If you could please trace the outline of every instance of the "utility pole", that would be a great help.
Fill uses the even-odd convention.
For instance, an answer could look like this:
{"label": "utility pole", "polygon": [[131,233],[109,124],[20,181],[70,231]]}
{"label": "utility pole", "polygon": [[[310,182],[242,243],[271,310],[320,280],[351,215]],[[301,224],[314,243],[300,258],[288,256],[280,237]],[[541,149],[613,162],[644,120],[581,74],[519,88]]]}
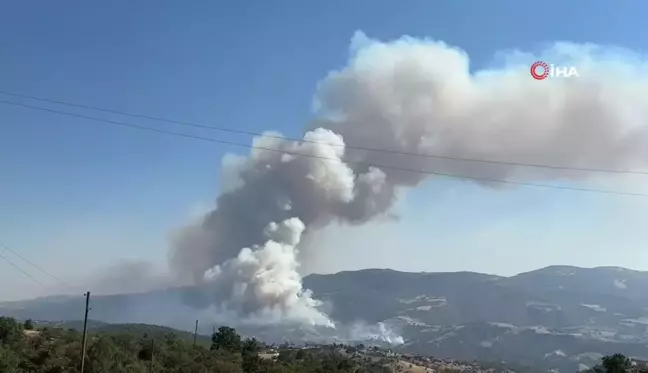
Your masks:
{"label": "utility pole", "polygon": [[89,309],[90,291],[88,291],[85,295],[86,299],[85,304],[85,311],[83,331],[82,344],[81,370],[79,372],[84,373],[85,361],[86,354],[87,334],[87,326]]}
{"label": "utility pole", "polygon": [[192,351],[192,367],[191,371],[193,372],[194,371],[195,363],[195,351],[197,338],[198,320],[195,321],[195,326],[193,342]]}
{"label": "utility pole", "polygon": [[197,339],[198,319],[197,321],[196,319],[195,326],[193,342],[193,349],[195,350]]}
{"label": "utility pole", "polygon": [[153,371],[154,356],[155,350],[155,337],[152,338],[151,352],[151,356],[149,368],[149,373],[152,373]]}

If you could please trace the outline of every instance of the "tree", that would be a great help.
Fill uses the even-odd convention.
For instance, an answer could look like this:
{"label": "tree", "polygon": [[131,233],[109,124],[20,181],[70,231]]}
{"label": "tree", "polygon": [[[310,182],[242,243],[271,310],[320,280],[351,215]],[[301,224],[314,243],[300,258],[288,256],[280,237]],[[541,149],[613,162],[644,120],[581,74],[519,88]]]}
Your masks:
{"label": "tree", "polygon": [[628,372],[631,366],[631,360],[622,354],[615,354],[611,355],[605,356],[601,359],[603,368],[604,368],[606,373],[624,373]]}
{"label": "tree", "polygon": [[102,336],[97,339],[89,346],[87,354],[87,366],[88,372],[99,373],[118,373],[130,371],[140,372],[144,372],[145,364],[136,361],[135,356],[129,356],[126,349],[122,346],[116,344],[114,339],[109,336]]}
{"label": "tree", "polygon": [[307,355],[304,349],[301,349],[297,351],[295,358],[298,360],[302,360],[306,358],[307,356],[305,355]]}
{"label": "tree", "polygon": [[260,359],[258,355],[260,349],[260,345],[256,339],[252,338],[253,339],[246,339],[241,346],[242,364],[243,371],[246,373],[254,373],[260,371]]}
{"label": "tree", "polygon": [[231,352],[237,352],[241,350],[241,338],[234,328],[229,327],[225,326],[221,326],[216,333],[212,334],[212,341],[211,350],[218,350],[222,349],[227,350]]}
{"label": "tree", "polygon": [[28,319],[24,322],[23,327],[26,330],[34,330],[34,328],[33,321],[30,319]]}
{"label": "tree", "polygon": [[16,320],[12,318],[4,317],[0,317],[0,345],[13,345],[22,339],[22,332],[20,324],[16,322]]}
{"label": "tree", "polygon": [[292,350],[288,349],[281,349],[277,358],[277,360],[286,364],[291,364],[295,362],[296,356],[299,352],[295,353]]}
{"label": "tree", "polygon": [[19,371],[18,369],[20,361],[19,356],[14,352],[0,345],[0,372],[7,373],[14,373]]}

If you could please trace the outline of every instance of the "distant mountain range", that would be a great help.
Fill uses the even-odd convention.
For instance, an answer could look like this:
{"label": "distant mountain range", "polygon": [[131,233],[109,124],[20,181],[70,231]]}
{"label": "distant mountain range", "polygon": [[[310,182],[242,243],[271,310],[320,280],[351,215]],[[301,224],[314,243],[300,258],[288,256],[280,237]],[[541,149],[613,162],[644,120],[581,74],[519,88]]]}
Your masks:
{"label": "distant mountain range", "polygon": [[[381,322],[400,331],[406,343],[399,348],[406,351],[464,360],[504,361],[547,369],[557,368],[564,372],[590,367],[604,354],[619,352],[638,358],[648,358],[648,273],[613,267],[602,267],[589,269],[566,266],[553,266],[509,277],[467,272],[447,273],[410,273],[376,269],[344,272],[328,275],[309,275],[304,280],[304,286],[312,290],[317,298],[332,306],[329,313],[335,321],[345,324],[360,321],[370,324]],[[95,320],[112,323],[153,323],[189,330],[199,315],[198,309],[207,302],[205,289],[195,287],[161,290],[141,294],[93,296],[91,316]],[[83,299],[79,297],[51,297],[20,302],[0,303],[0,314],[40,320],[77,320],[83,317]],[[326,334],[317,329],[270,330],[266,328],[245,331],[266,338],[315,339]],[[204,326],[203,333],[209,333],[212,326]]]}

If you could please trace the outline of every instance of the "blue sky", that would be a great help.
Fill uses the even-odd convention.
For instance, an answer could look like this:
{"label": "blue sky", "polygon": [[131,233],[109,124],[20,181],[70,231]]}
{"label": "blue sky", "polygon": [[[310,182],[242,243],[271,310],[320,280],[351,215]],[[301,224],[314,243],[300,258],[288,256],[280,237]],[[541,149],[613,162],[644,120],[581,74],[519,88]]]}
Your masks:
{"label": "blue sky", "polygon": [[[544,1],[542,12],[522,1],[341,1],[119,1],[106,2],[5,2],[0,5],[0,89],[174,119],[212,124],[249,131],[278,130],[295,137],[309,117],[315,84],[329,71],[343,66],[347,62],[349,42],[356,29],[380,40],[397,38],[405,34],[442,40],[465,50],[470,56],[472,70],[489,65],[497,51],[514,48],[532,50],[552,41],[593,42],[648,52],[644,22],[648,4],[641,1]],[[126,129],[0,105],[0,241],[61,277],[75,277],[96,271],[119,260],[148,260],[164,265],[170,232],[185,221],[193,211],[211,202],[217,194],[220,160],[225,152],[239,149]],[[648,270],[648,255],[643,247],[648,236],[642,228],[648,221],[646,200],[524,188],[502,191],[487,190],[455,180],[429,183],[409,196],[399,207],[403,219],[380,230],[381,248],[362,241],[363,229],[348,234],[349,243],[336,242],[335,237],[321,241],[339,248],[315,270],[328,271],[361,267],[394,267],[405,270],[473,270],[509,274],[550,264],[619,265]],[[0,299],[36,294],[42,290],[8,265],[0,261],[0,281],[17,284],[10,289],[0,286]],[[203,132],[137,120],[137,123],[249,143],[249,137]],[[384,245],[403,245],[397,254]]]}

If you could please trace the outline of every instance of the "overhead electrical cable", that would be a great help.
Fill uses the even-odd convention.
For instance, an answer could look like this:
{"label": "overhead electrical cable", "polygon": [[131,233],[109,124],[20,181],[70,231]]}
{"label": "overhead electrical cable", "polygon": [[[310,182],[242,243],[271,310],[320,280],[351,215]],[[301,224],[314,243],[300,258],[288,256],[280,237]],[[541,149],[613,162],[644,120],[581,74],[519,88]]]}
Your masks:
{"label": "overhead electrical cable", "polygon": [[47,271],[40,266],[36,264],[5,244],[0,243],[0,251],[5,250],[10,252],[40,272],[51,278],[56,281],[70,288],[76,288],[63,280]]}
{"label": "overhead electrical cable", "polygon": [[[514,185],[565,190],[583,192],[640,197],[648,197],[648,194],[579,187],[534,183],[528,182],[455,174],[388,165],[376,164],[366,162],[343,159],[338,159],[289,151],[281,149],[252,145],[230,141],[165,130],[157,128],[85,115],[11,101],[4,100],[0,100],[0,104],[9,105],[34,110],[68,116],[100,123],[109,124],[190,139],[264,151],[275,152],[325,161],[339,162],[383,169],[387,169],[459,179]],[[294,140],[303,142],[302,140]]]}
{"label": "overhead electrical cable", "polygon": [[441,155],[376,148],[362,146],[355,144],[337,144],[327,143],[310,140],[279,136],[270,134],[251,131],[240,130],[224,127],[170,119],[161,117],[110,109],[94,106],[59,100],[38,96],[0,90],[0,94],[72,107],[137,118],[191,127],[217,131],[251,136],[271,138],[286,141],[295,141],[307,143],[325,144],[330,146],[396,155],[428,158],[453,161],[480,163],[508,166],[539,168],[576,171],[606,173],[644,175],[648,175],[648,171],[636,170],[627,170],[596,168],[564,166],[565,165],[552,165],[502,161]]}
{"label": "overhead electrical cable", "polygon": [[16,264],[9,259],[1,253],[0,254],[0,259],[2,259],[8,263],[10,265],[35,282],[43,286],[45,286],[45,284],[33,276]]}

